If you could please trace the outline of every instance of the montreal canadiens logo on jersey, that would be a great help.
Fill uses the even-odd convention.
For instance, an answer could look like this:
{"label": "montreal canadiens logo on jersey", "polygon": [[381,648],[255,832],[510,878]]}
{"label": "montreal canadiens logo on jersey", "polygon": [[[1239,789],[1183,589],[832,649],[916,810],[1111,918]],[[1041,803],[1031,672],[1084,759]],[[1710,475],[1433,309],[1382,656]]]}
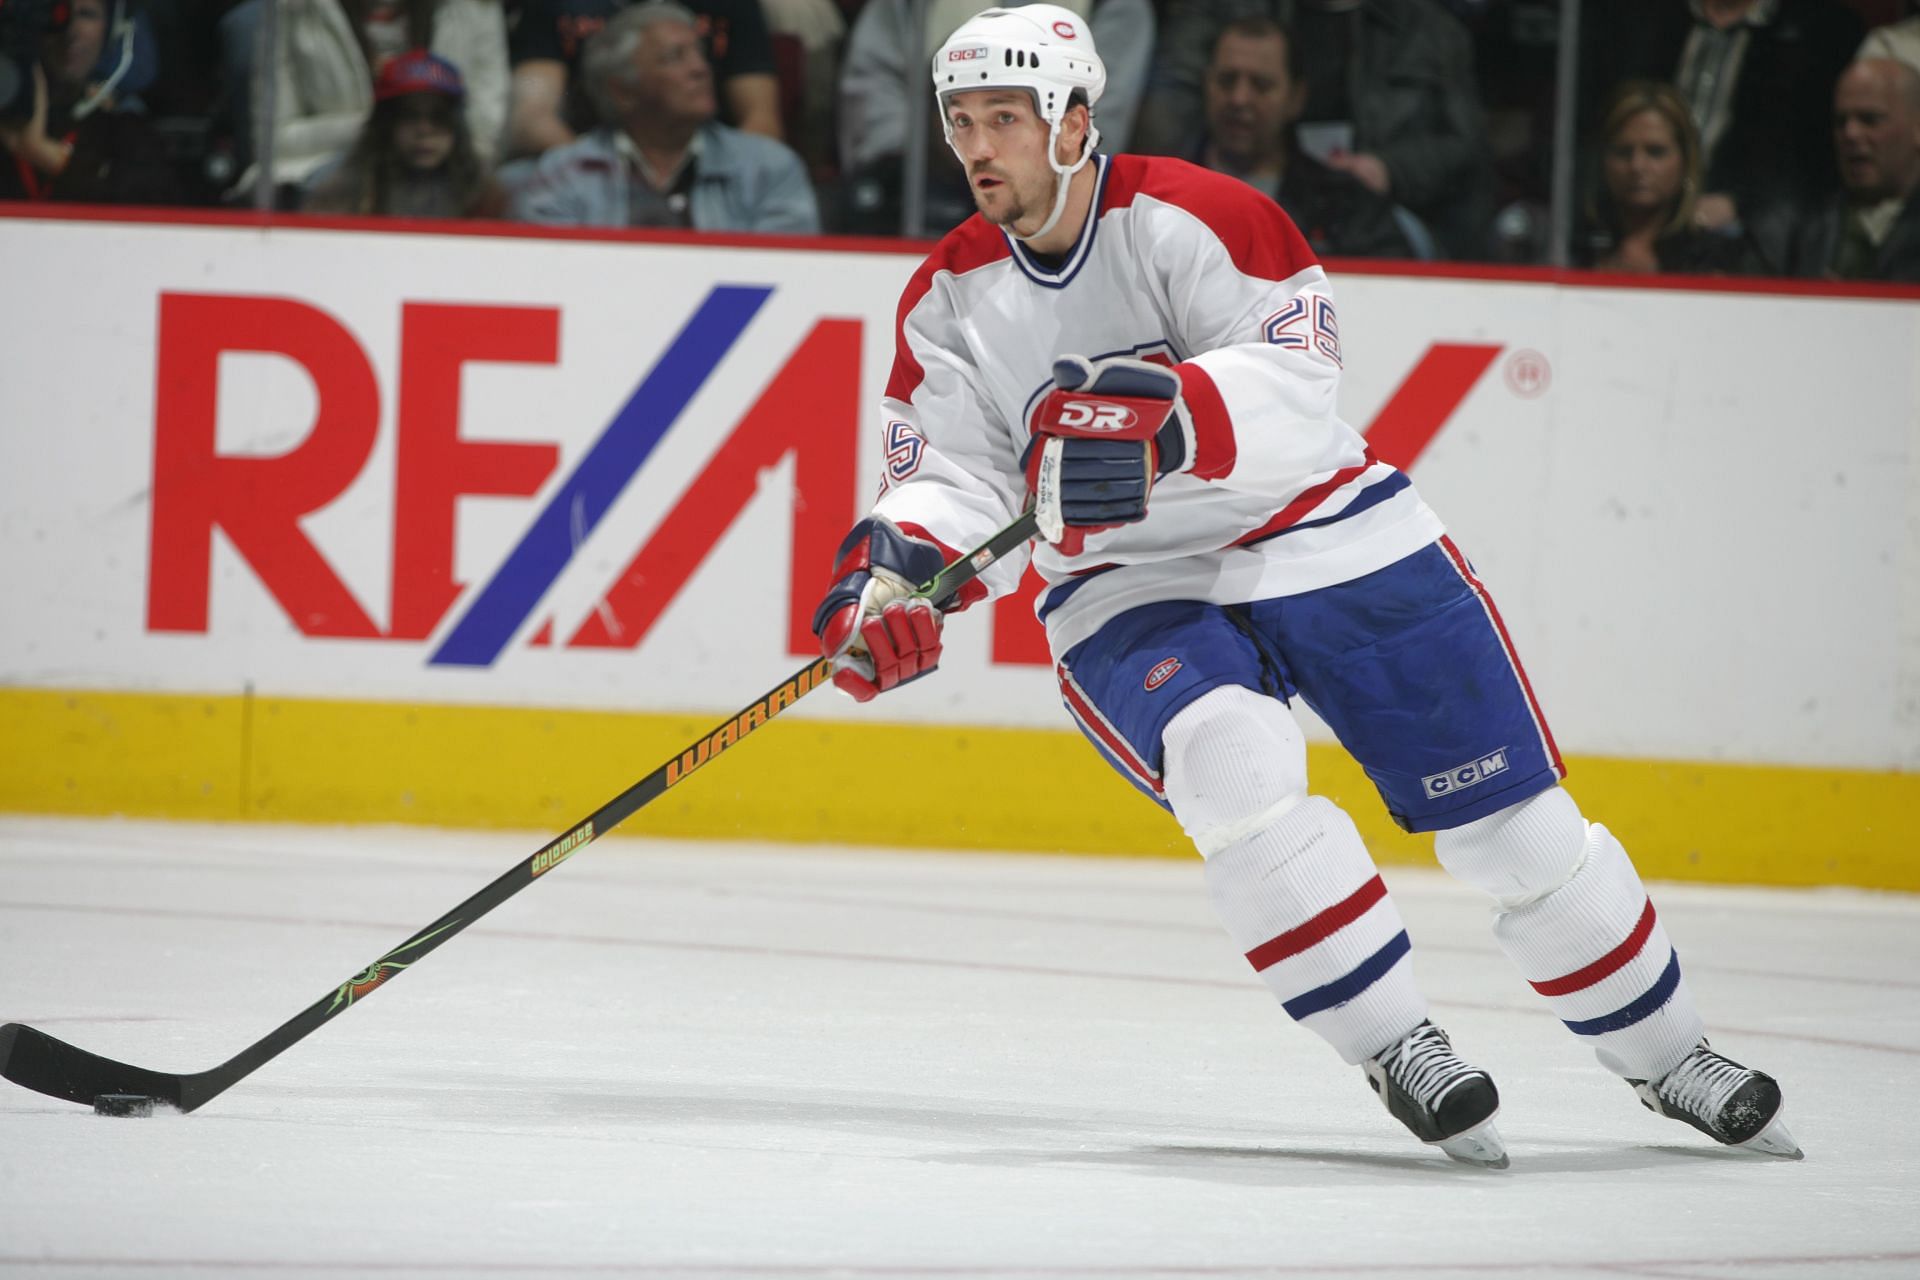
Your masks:
{"label": "montreal canadiens logo on jersey", "polygon": [[1144,689],[1150,693],[1161,687],[1183,667],[1181,660],[1176,657],[1169,657],[1156,664],[1149,672],[1144,681]]}

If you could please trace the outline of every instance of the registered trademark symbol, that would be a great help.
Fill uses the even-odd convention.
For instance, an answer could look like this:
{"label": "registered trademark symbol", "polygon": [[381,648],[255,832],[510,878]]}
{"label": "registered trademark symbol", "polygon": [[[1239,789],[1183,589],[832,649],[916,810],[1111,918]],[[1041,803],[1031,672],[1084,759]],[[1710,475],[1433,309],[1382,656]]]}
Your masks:
{"label": "registered trademark symbol", "polygon": [[1509,389],[1517,396],[1527,399],[1538,398],[1549,389],[1552,379],[1551,364],[1544,355],[1532,349],[1520,349],[1513,352],[1505,362],[1504,377]]}

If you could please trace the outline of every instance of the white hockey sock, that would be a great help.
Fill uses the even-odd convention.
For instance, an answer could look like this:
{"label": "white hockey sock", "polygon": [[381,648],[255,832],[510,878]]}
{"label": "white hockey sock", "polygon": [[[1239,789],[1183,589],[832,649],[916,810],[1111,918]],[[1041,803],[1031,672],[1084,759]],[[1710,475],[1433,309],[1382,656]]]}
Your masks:
{"label": "white hockey sock", "polygon": [[1616,1074],[1635,1079],[1657,1079],[1673,1067],[1700,1041],[1705,1029],[1681,972],[1678,957],[1624,848],[1602,825],[1589,825],[1583,861],[1571,879],[1540,899],[1497,915],[1495,932],[1498,943],[1569,1028],[1592,1045],[1601,1063]]}
{"label": "white hockey sock", "polygon": [[1427,1003],[1413,982],[1406,929],[1350,817],[1325,798],[1307,797],[1286,809],[1271,823],[1209,854],[1205,869],[1210,898],[1226,929],[1288,1014],[1326,1040],[1350,1064],[1357,1064],[1398,1040],[1427,1017]]}

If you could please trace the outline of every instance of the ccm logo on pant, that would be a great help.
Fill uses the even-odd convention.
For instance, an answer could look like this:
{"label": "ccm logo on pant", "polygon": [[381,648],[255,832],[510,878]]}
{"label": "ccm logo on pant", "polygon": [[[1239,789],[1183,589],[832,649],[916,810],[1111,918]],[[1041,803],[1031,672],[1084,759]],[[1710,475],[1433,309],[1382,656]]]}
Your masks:
{"label": "ccm logo on pant", "polygon": [[1474,761],[1422,779],[1423,790],[1428,798],[1437,798],[1474,785],[1488,778],[1504,772],[1508,769],[1507,749],[1503,747]]}

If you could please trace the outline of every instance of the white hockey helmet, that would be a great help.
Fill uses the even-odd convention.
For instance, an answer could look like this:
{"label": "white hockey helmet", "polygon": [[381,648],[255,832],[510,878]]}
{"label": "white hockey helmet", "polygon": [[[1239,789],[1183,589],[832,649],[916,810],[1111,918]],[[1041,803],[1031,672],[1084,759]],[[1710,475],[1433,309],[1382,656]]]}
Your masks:
{"label": "white hockey helmet", "polygon": [[934,53],[931,67],[944,137],[951,149],[954,145],[951,121],[945,108],[948,94],[991,88],[1018,88],[1032,94],[1038,115],[1049,127],[1047,158],[1057,176],[1056,195],[1050,215],[1041,228],[1023,239],[1036,239],[1050,232],[1064,212],[1069,179],[1091,159],[1101,135],[1092,122],[1082,152],[1071,164],[1062,164],[1055,153],[1060,127],[1076,90],[1083,92],[1090,111],[1105,89],[1106,75],[1085,16],[1061,5],[1039,3],[1013,8],[987,8],[960,24]]}
{"label": "white hockey helmet", "polygon": [[1098,101],[1106,85],[1106,74],[1084,15],[1057,4],[1038,3],[1015,8],[987,8],[964,22],[934,52],[932,71],[936,92],[943,105],[946,94],[973,89],[1011,87],[1025,89],[1034,96],[1037,113],[1050,125],[1057,125],[1066,112],[1073,91],[1082,90],[1090,107]]}

